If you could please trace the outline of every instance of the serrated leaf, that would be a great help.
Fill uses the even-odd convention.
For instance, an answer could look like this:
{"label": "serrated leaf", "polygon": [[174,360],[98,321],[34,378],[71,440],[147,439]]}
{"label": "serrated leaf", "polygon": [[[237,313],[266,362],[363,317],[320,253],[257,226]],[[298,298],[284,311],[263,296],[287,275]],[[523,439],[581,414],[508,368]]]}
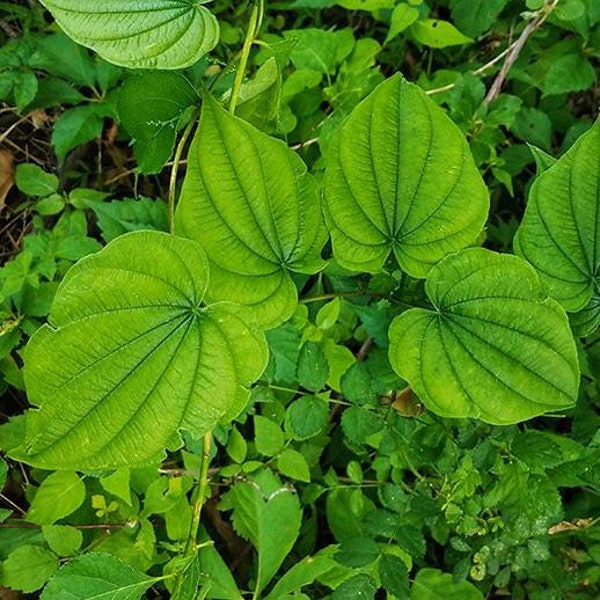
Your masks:
{"label": "serrated leaf", "polygon": [[75,41],[94,50],[101,56],[111,63],[130,68],[181,69],[191,65],[217,45],[219,38],[219,28],[217,20],[205,6],[203,0],[147,0],[142,4],[137,0],[97,0],[91,3],[87,0],[42,0],[42,4],[48,8],[62,29]]}
{"label": "serrated leaf", "polygon": [[451,256],[433,268],[426,283],[426,291],[434,309],[410,309],[395,319],[390,328],[390,362],[399,375],[408,381],[423,403],[432,411],[446,417],[472,416],[493,424],[515,423],[552,410],[563,410],[573,405],[577,397],[579,370],[575,347],[565,314],[557,302],[547,297],[534,270],[518,256],[496,254],[476,247]]}
{"label": "serrated leaf", "polygon": [[211,299],[236,301],[252,307],[260,324],[268,329],[274,327],[291,317],[297,305],[297,291],[290,272],[315,273],[324,266],[319,254],[327,236],[322,222],[319,196],[302,160],[282,142],[270,137],[225,111],[215,100],[207,96],[204,101],[200,124],[188,156],[188,167],[176,215],[176,229],[178,233],[198,241],[204,249],[210,261],[211,277],[208,292]]}
{"label": "serrated leaf", "polygon": [[258,415],[254,416],[255,439],[256,449],[261,454],[268,456],[276,456],[283,448],[285,440],[283,432],[275,422],[268,418]]}
{"label": "serrated leaf", "polygon": [[328,424],[329,413],[328,404],[321,399],[315,396],[305,396],[293,402],[288,408],[286,412],[286,425],[290,428],[294,438],[300,440],[304,440],[314,436],[321,432]]}
{"label": "serrated leaf", "polygon": [[103,239],[108,242],[125,233],[141,229],[151,229],[168,232],[169,227],[167,203],[161,200],[156,200],[142,197],[135,199],[128,198],[111,201],[104,201],[89,197],[85,194],[76,194],[77,191],[83,192],[86,190],[74,190],[70,196],[71,200],[76,197],[79,202],[93,210],[97,217],[99,226],[102,232]]}
{"label": "serrated leaf", "polygon": [[258,551],[258,570],[255,596],[265,587],[275,574],[296,540],[300,529],[301,511],[298,499],[292,489],[281,487],[273,490],[263,491],[260,483],[242,482],[234,485],[229,494],[234,506],[233,522],[238,533],[249,540]]}
{"label": "serrated leaf", "polygon": [[579,139],[556,163],[541,174],[532,186],[524,217],[515,237],[515,250],[533,265],[552,296],[568,311],[576,312],[586,309],[580,333],[584,335],[593,331],[600,319],[600,281],[597,276],[600,269],[600,183],[598,176],[600,169],[600,121],[596,121],[593,127]]}
{"label": "serrated leaf", "polygon": [[134,465],[156,459],[166,446],[174,443],[177,431],[184,428],[199,437],[227,413],[240,411],[249,396],[245,386],[259,376],[266,365],[267,349],[263,335],[245,325],[242,307],[228,304],[202,305],[208,280],[207,261],[200,247],[191,241],[161,233],[148,231],[129,233],[111,242],[105,249],[73,266],[58,289],[48,323],[37,331],[26,349],[25,378],[30,401],[40,409],[29,412],[26,448],[20,449],[20,459],[40,467],[84,470]]}
{"label": "serrated leaf", "polygon": [[84,484],[76,472],[64,471],[59,471],[49,475],[42,483],[38,489],[27,514],[27,520],[40,525],[49,525],[73,513],[84,502],[86,490]]}
{"label": "serrated leaf", "polygon": [[277,461],[277,470],[283,475],[299,481],[310,482],[310,470],[308,464],[304,455],[297,451],[290,448],[286,448],[279,454]]}
{"label": "serrated leaf", "polygon": [[298,362],[298,368],[297,372],[300,385],[309,390],[316,392],[320,390],[324,387],[329,375],[329,368],[327,360],[323,352],[319,346],[313,342],[307,340],[303,345],[300,351]]}
{"label": "serrated leaf", "polygon": [[96,600],[108,598],[112,600],[138,600],[143,594],[157,579],[148,577],[143,573],[137,571],[114,556],[102,553],[89,553],[71,561],[59,570],[47,585],[41,597],[42,600]]}
{"label": "serrated leaf", "polygon": [[379,546],[373,539],[364,537],[352,537],[342,541],[339,550],[335,555],[335,560],[340,563],[346,566],[355,568],[365,566],[372,563],[378,558],[380,553]]}
{"label": "serrated leaf", "polygon": [[28,593],[33,592],[41,588],[57,569],[59,565],[58,557],[52,552],[40,546],[26,544],[15,549],[2,564],[2,585]]}
{"label": "serrated leaf", "polygon": [[331,600],[355,600],[359,598],[362,600],[374,600],[377,588],[373,578],[366,574],[358,574],[345,581],[338,587],[335,590],[331,596]]}
{"label": "serrated leaf", "polygon": [[409,590],[408,569],[405,563],[402,559],[395,555],[386,553],[381,558],[379,565],[379,572],[382,585],[388,593],[398,598],[409,598]]}
{"label": "serrated leaf", "polygon": [[134,151],[138,160],[140,170],[144,173],[155,173],[160,171],[171,156],[182,117],[186,110],[200,102],[199,96],[195,89],[183,75],[178,73],[160,71],[158,72],[148,72],[130,77],[125,81],[118,96],[117,111],[122,124],[134,140]]}
{"label": "serrated leaf", "polygon": [[455,582],[451,574],[442,572],[436,569],[424,568],[419,571],[411,588],[411,593],[410,598],[413,600],[483,600],[484,596],[477,588],[467,581]]}
{"label": "serrated leaf", "polygon": [[466,141],[457,127],[419,88],[395,75],[382,84],[356,108],[343,126],[331,149],[325,177],[326,218],[331,234],[335,258],[346,268],[356,271],[378,272],[392,252],[403,270],[415,277],[425,277],[431,266],[448,254],[473,243],[481,231],[489,207],[488,192],[470,154]]}
{"label": "serrated leaf", "polygon": [[348,440],[358,444],[366,442],[367,438],[382,429],[383,423],[380,417],[374,413],[354,406],[350,406],[344,411],[341,422],[344,433]]}

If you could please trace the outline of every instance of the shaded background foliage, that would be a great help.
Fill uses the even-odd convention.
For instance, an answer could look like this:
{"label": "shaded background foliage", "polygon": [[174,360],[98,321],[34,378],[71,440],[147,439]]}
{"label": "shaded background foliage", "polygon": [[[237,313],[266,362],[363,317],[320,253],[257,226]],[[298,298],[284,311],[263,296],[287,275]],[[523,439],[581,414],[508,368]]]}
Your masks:
{"label": "shaded background foliage", "polygon": [[[353,277],[330,266],[322,275],[296,277],[305,299],[290,321],[267,334],[272,356],[265,375],[252,391],[254,404],[230,426],[216,429],[217,449],[211,465],[212,494],[204,510],[205,534],[216,546],[201,553],[196,575],[212,598],[237,598],[240,590],[265,588],[264,597],[355,598],[359,589],[368,597],[446,598],[451,590],[457,598],[595,598],[600,592],[600,530],[598,526],[600,479],[599,395],[600,349],[596,332],[577,346],[583,375],[579,403],[562,418],[541,417],[510,428],[439,418],[425,411],[411,392],[395,393],[402,383],[388,365],[386,332],[394,312],[389,299],[397,280],[386,275]],[[351,1],[299,0],[269,3],[260,36],[267,46],[255,46],[237,115],[286,141],[321,178],[333,134],[361,99],[398,70],[428,92],[464,132],[491,193],[492,205],[484,246],[509,252],[535,172],[566,151],[597,117],[599,104],[600,6],[595,0],[562,0],[525,41],[500,90],[491,93],[503,61],[496,58],[515,41],[543,6],[542,0]],[[245,33],[249,5],[218,0],[210,5],[222,25],[220,45],[185,72],[185,82],[173,74],[142,75],[114,66],[68,40],[37,2],[0,2],[0,256],[0,384],[4,424],[0,429],[0,448],[10,450],[20,439],[27,400],[23,392],[21,348],[46,317],[58,283],[74,262],[127,231],[145,228],[168,231],[167,199],[173,145],[194,111],[186,110],[202,86],[225,100],[234,78],[237,55]],[[40,590],[61,562],[92,550],[120,559],[100,566],[127,579],[134,568],[148,597],[168,597],[163,576],[186,540],[191,513],[189,500],[200,462],[201,442],[187,437],[184,449],[171,454],[165,463],[147,468],[88,474],[30,469],[14,461],[2,462],[1,584],[24,593]],[[181,100],[175,113],[155,114],[160,105],[134,100],[152,90],[160,96],[166,88]],[[136,130],[135,114],[146,108],[153,126]],[[422,283],[409,280],[403,293],[420,299]]]}

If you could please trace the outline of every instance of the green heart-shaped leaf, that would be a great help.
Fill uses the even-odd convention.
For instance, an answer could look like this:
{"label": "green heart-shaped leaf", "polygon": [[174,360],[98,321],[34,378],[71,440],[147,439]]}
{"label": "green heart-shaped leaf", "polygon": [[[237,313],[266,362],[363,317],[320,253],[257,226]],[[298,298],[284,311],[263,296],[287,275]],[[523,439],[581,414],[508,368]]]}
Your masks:
{"label": "green heart-shaped leaf", "polygon": [[297,304],[297,291],[290,272],[315,273],[324,266],[319,254],[326,240],[326,232],[322,221],[320,199],[301,159],[282,142],[270,137],[227,112],[212,97],[206,97],[198,130],[188,156],[188,168],[176,214],[176,232],[193,239],[202,245],[210,261],[211,278],[207,294],[214,300],[230,300],[252,306],[258,322],[265,327],[275,327],[293,314]]}
{"label": "green heart-shaped leaf", "polygon": [[426,290],[435,310],[411,309],[395,318],[390,328],[390,362],[400,376],[409,382],[422,401],[431,411],[446,417],[475,417],[493,424],[515,423],[549,411],[565,409],[573,405],[577,398],[579,371],[575,346],[564,311],[555,300],[547,298],[535,271],[519,257],[497,254],[477,247],[451,255],[432,269],[426,283]]}
{"label": "green heart-shaped leaf", "polygon": [[382,84],[354,110],[332,145],[325,181],[326,218],[332,237],[334,255],[343,266],[351,270],[375,272],[381,268],[392,251],[402,269],[414,277],[425,277],[430,267],[448,254],[473,243],[481,231],[489,208],[488,192],[471,156],[467,143],[457,126],[417,87],[397,75]]}
{"label": "green heart-shaped leaf", "polygon": [[551,296],[558,300],[567,311],[577,312],[585,309],[585,314],[575,318],[577,333],[584,336],[600,326],[600,119],[560,159],[537,178],[531,189],[525,214],[515,240],[515,250],[533,265],[548,288]]}
{"label": "green heart-shaped leaf", "polygon": [[263,335],[249,328],[242,318],[241,307],[225,303],[202,306],[208,279],[207,261],[201,248],[194,242],[159,232],[144,231],[127,234],[115,240],[100,252],[79,262],[69,271],[58,290],[47,325],[43,326],[31,339],[25,353],[25,379],[30,402],[40,408],[29,413],[26,448],[21,459],[37,467],[56,469],[98,469],[143,463],[157,457],[175,438],[178,429],[187,429],[197,436],[211,429],[227,413],[239,411],[249,397],[245,386],[260,376],[267,363],[267,348]]}
{"label": "green heart-shaped leaf", "polygon": [[181,69],[191,65],[216,46],[219,40],[219,29],[217,18],[204,6],[205,0],[103,0],[41,0],[42,4],[48,8],[62,29],[75,41],[94,50],[106,60],[115,64],[132,68]]}

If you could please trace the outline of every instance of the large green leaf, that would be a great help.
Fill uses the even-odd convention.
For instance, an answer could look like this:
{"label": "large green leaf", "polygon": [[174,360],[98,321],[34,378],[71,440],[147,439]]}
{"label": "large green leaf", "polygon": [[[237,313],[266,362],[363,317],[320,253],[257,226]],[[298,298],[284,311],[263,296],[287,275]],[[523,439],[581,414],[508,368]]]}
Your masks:
{"label": "large green leaf", "polygon": [[557,299],[567,311],[574,312],[585,310],[585,316],[575,318],[579,324],[578,333],[584,335],[594,330],[600,323],[600,200],[600,119],[557,162],[538,177],[532,186],[525,214],[515,240],[515,250],[533,265],[548,288],[551,296]]}
{"label": "large green leaf", "polygon": [[325,182],[326,217],[331,233],[335,257],[346,268],[357,271],[378,272],[392,251],[403,270],[412,276],[425,277],[430,267],[449,253],[473,243],[483,227],[489,206],[488,192],[471,156],[466,141],[457,127],[419,88],[396,76],[382,84],[354,110],[332,146]]}
{"label": "large green leaf", "polygon": [[205,0],[103,0],[41,0],[42,4],[48,8],[62,29],[75,41],[94,50],[107,61],[126,67],[137,68],[178,69],[188,67],[217,45],[219,38],[219,25],[213,14],[204,6]]}
{"label": "large green leaf", "polygon": [[267,350],[263,336],[245,325],[240,306],[223,303],[206,306],[202,304],[208,280],[207,261],[200,247],[192,241],[157,232],[132,232],[114,240],[102,251],[81,261],[70,270],[58,290],[47,325],[34,334],[25,352],[25,379],[30,401],[40,408],[29,413],[26,448],[21,450],[21,459],[39,467],[55,469],[97,469],[142,463],[157,457],[167,445],[177,443],[176,432],[183,428],[199,435],[213,427],[226,413],[239,411],[247,399],[246,385],[258,377],[266,366]]}
{"label": "large green leaf", "polygon": [[512,255],[501,255],[479,248],[473,248],[450,256],[433,268],[426,283],[427,294],[433,305],[433,310],[417,308],[406,311],[394,320],[390,329],[390,360],[395,370],[408,382],[431,411],[446,417],[476,417],[493,424],[514,423],[549,411],[566,409],[576,402],[579,379],[579,372],[575,346],[564,311],[557,302],[547,297],[536,273],[524,260]]}
{"label": "large green leaf", "polygon": [[230,300],[253,306],[258,322],[265,327],[275,327],[291,316],[297,304],[297,291],[290,272],[314,273],[324,266],[319,254],[327,236],[322,222],[320,201],[313,183],[302,160],[282,142],[268,136],[222,109],[214,99],[206,96],[198,130],[188,156],[188,168],[176,214],[176,231],[199,242],[209,258],[211,274],[208,295],[215,300]]}
{"label": "large green leaf", "polygon": [[135,570],[114,556],[102,553],[89,553],[71,561],[59,570],[46,587],[41,597],[44,600],[138,600],[148,588],[162,578],[150,578],[143,573]]}

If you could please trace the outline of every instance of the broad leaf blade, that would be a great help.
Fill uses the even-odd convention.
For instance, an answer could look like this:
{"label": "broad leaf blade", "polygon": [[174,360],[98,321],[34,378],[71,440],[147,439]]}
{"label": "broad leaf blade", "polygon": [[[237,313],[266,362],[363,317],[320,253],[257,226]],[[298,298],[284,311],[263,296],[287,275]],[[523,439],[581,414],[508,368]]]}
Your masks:
{"label": "broad leaf blade", "polygon": [[354,110],[333,146],[325,180],[326,218],[332,237],[334,255],[343,266],[351,270],[376,272],[381,268],[392,251],[403,270],[415,277],[425,277],[430,267],[448,254],[474,242],[484,224],[489,206],[488,193],[471,157],[466,141],[457,127],[420,89],[397,76],[382,84]]}
{"label": "broad leaf blade", "polygon": [[410,309],[395,319],[390,329],[390,362],[399,375],[408,381],[426,406],[435,413],[448,417],[476,417],[493,424],[515,423],[549,411],[569,408],[576,401],[579,379],[579,372],[575,346],[564,311],[554,300],[547,298],[536,274],[527,263],[512,255],[499,255],[483,249],[469,249],[449,257],[432,269],[425,288],[436,310]]}
{"label": "broad leaf blade", "polygon": [[600,143],[600,121],[596,121],[593,127],[578,140],[555,164],[539,175],[532,186],[525,214],[515,241],[515,250],[533,265],[548,288],[551,296],[558,300],[567,311],[576,312],[585,309],[586,314],[577,319],[580,325],[578,333],[584,335],[593,331],[600,320],[600,282],[598,275],[600,268]]}
{"label": "broad leaf blade", "polygon": [[259,376],[266,364],[266,344],[262,335],[248,328],[240,315],[241,307],[225,303],[205,307],[201,305],[208,280],[207,261],[200,247],[191,241],[154,231],[128,233],[112,242],[99,253],[84,260],[71,269],[60,286],[47,324],[32,337],[26,352],[25,379],[31,403],[41,408],[29,414],[26,452],[20,457],[26,462],[45,468],[85,470],[143,463],[160,454],[179,429],[188,429],[197,436],[212,428],[229,410],[238,410],[248,396],[245,386]]}
{"label": "broad leaf blade", "polygon": [[116,557],[108,554],[98,553],[90,553],[82,556],[71,561],[58,571],[46,587],[41,597],[44,600],[92,600],[96,599],[127,600],[138,600],[143,594],[157,579],[149,577],[126,564]]}
{"label": "broad leaf blade", "polygon": [[208,294],[213,300],[229,300],[253,306],[258,323],[266,327],[275,327],[291,316],[297,304],[297,292],[289,271],[314,273],[324,266],[319,254],[326,238],[318,195],[302,160],[281,142],[270,137],[223,110],[213,98],[206,97],[203,106],[200,125],[188,156],[188,168],[176,214],[176,228],[178,233],[195,240],[202,245],[210,261],[211,277]]}
{"label": "broad leaf blade", "polygon": [[42,0],[42,4],[48,8],[62,29],[75,41],[94,50],[106,60],[115,64],[131,68],[180,69],[191,65],[216,46],[219,39],[219,27],[216,19],[200,0],[113,0]]}

